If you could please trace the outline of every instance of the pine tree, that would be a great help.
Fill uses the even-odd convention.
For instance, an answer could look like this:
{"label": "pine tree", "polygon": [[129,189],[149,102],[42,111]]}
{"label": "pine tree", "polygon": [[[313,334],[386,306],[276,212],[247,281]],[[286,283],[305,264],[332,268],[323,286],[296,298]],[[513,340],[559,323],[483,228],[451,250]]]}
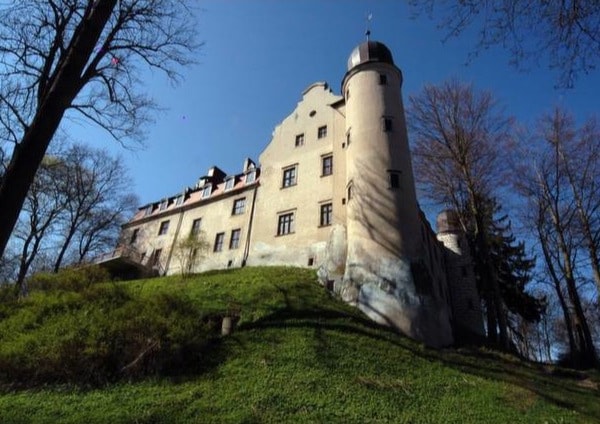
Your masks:
{"label": "pine tree", "polygon": [[[488,326],[500,326],[502,321],[498,318],[502,313],[507,329],[488,328],[488,338],[493,344],[496,340],[493,336],[503,330],[520,340],[525,337],[519,329],[522,322],[530,323],[539,321],[545,310],[545,299],[535,297],[527,291],[527,286],[532,280],[531,272],[535,265],[535,259],[527,256],[524,242],[517,240],[512,231],[511,224],[506,214],[501,215],[501,208],[496,199],[483,199],[485,214],[484,227],[481,232],[485,235],[486,243],[489,249],[490,264],[482,263],[481,257],[478,253],[472,225],[467,225],[467,235],[474,254],[476,276],[478,285],[488,318]],[[491,286],[484,281],[489,278],[490,268],[498,282],[499,293],[488,293]],[[515,348],[515,339],[511,346]],[[469,217],[465,212],[464,216]]]}

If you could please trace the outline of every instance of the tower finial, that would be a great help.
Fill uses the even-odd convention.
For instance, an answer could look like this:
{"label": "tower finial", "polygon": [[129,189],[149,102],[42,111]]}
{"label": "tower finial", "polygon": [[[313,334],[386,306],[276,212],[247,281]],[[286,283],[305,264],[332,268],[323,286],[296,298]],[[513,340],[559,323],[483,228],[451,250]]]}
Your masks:
{"label": "tower finial", "polygon": [[370,28],[370,25],[372,20],[373,14],[370,12],[369,12],[366,18],[366,29],[365,34],[368,42],[370,39],[371,32]]}

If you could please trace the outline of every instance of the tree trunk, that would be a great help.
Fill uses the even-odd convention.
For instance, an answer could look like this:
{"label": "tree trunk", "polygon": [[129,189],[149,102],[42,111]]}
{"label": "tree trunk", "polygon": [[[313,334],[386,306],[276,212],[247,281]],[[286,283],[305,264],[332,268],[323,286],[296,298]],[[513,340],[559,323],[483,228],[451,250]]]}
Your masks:
{"label": "tree trunk", "polygon": [[567,292],[574,308],[575,316],[575,333],[578,346],[580,366],[587,367],[595,366],[597,362],[595,349],[589,326],[583,310],[580,297],[577,291],[575,279],[571,268],[570,259],[566,264],[566,272]]}
{"label": "tree trunk", "polygon": [[491,342],[498,342],[500,347],[505,350],[509,350],[509,343],[507,331],[507,320],[503,304],[497,277],[492,263],[489,249],[485,234],[483,230],[485,228],[482,207],[481,205],[477,206],[474,192],[473,191],[472,208],[472,213],[474,214],[476,225],[476,242],[480,257],[483,272],[482,277],[486,280],[485,283],[488,288],[487,302],[491,302],[487,307],[489,315],[491,309],[494,311],[498,332],[498,339],[496,340],[496,331],[492,332],[494,338]]}
{"label": "tree trunk", "polygon": [[65,254],[70,244],[72,239],[75,235],[76,229],[73,225],[70,224],[68,233],[60,249],[59,254],[54,264],[53,268],[53,272],[58,272],[62,263]]}
{"label": "tree trunk", "polygon": [[577,287],[570,255],[562,230],[557,217],[555,215],[554,220],[556,227],[558,239],[558,248],[563,258],[564,275],[566,282],[568,296],[574,309],[575,326],[574,331],[575,340],[577,344],[577,355],[578,367],[582,367],[595,366],[597,360],[594,346],[590,330],[583,309]]}
{"label": "tree trunk", "polygon": [[571,315],[568,305],[561,289],[561,284],[555,269],[548,249],[547,240],[539,227],[542,223],[538,223],[538,235],[544,258],[546,265],[551,277],[561,308],[567,330],[569,345],[569,349],[572,356],[576,351],[575,337],[572,324]]}
{"label": "tree trunk", "polygon": [[0,203],[2,210],[0,217],[0,258],[3,254],[37,170],[55,133],[58,128],[66,110],[71,104],[83,86],[82,75],[88,60],[118,0],[96,0],[89,13],[85,15],[75,31],[64,59],[59,63],[56,75],[49,89],[40,100],[40,104],[31,124],[26,130],[21,141],[15,148],[0,187]]}

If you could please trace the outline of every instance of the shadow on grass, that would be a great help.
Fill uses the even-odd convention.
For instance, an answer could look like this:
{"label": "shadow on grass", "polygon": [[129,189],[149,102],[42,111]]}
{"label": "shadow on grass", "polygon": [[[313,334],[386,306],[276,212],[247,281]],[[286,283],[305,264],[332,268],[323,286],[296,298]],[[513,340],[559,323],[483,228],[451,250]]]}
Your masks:
{"label": "shadow on grass", "polygon": [[[573,409],[591,421],[600,419],[600,406],[597,401],[598,392],[578,386],[576,379],[552,375],[545,371],[543,366],[529,363],[491,351],[476,349],[453,349],[435,350],[427,348],[402,336],[393,329],[380,326],[364,316],[360,311],[330,300],[325,293],[314,286],[299,284],[288,286],[273,284],[277,298],[272,306],[262,306],[262,318],[238,325],[231,336],[220,337],[220,319],[225,312],[213,315],[214,320],[213,333],[200,345],[185,346],[178,356],[171,361],[172,366],[152,374],[136,377],[133,382],[155,377],[171,379],[174,383],[189,381],[216,372],[222,364],[252,348],[251,337],[262,340],[271,338],[274,345],[285,337],[285,333],[262,333],[262,329],[275,329],[296,328],[313,330],[314,348],[321,366],[327,369],[335,369],[337,362],[328,332],[334,332],[384,342],[409,352],[416,357],[440,363],[450,368],[482,378],[504,382],[528,389],[540,397],[560,407]],[[241,313],[258,310],[254,304],[240,304]]]}
{"label": "shadow on grass", "polygon": [[527,389],[547,401],[562,408],[574,410],[587,419],[600,419],[600,404],[597,400],[598,391],[577,385],[578,381],[586,378],[585,373],[576,378],[561,376],[549,372],[543,365],[527,362],[502,353],[474,348],[470,349],[464,348],[457,350],[451,348],[440,350],[429,349],[405,338],[392,329],[380,326],[369,320],[358,315],[337,310],[324,308],[299,309],[289,304],[287,308],[275,311],[271,314],[257,321],[240,326],[238,331],[245,331],[272,328],[308,328],[313,329],[319,361],[329,368],[334,365],[335,358],[329,357],[329,343],[325,331],[334,331],[387,342],[406,350],[419,357],[431,361],[436,361],[450,368],[482,378],[508,383]]}

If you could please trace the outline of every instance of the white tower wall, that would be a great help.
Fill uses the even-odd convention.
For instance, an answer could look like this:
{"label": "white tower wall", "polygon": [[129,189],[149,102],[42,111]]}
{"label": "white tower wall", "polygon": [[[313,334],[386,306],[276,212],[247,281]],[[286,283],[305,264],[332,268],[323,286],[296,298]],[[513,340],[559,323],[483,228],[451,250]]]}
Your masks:
{"label": "white tower wall", "polygon": [[452,333],[446,308],[440,308],[437,300],[415,276],[423,250],[421,245],[419,211],[416,196],[401,95],[402,76],[400,71],[393,63],[388,49],[380,43],[370,42],[357,47],[350,58],[350,67],[342,85],[346,100],[346,123],[347,139],[346,162],[347,190],[347,256],[345,274],[339,292],[346,301],[355,304],[375,321],[396,327],[409,336],[433,346],[452,344]]}

